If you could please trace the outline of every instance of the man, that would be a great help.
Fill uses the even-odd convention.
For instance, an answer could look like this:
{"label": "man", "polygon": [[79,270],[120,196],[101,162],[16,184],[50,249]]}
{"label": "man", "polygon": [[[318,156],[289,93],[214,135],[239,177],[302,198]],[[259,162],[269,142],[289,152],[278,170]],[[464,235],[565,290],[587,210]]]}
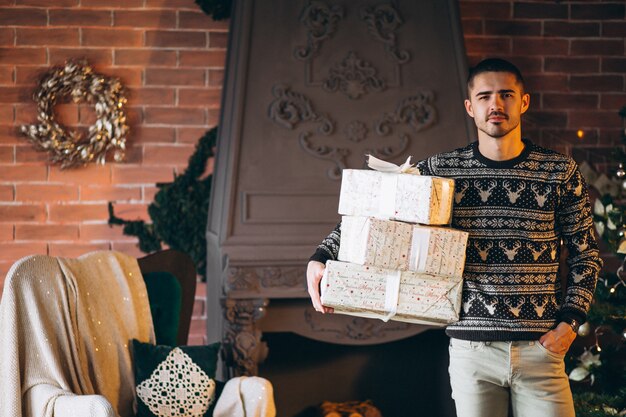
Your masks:
{"label": "man", "polygon": [[[417,164],[421,174],[455,178],[456,188],[452,227],[469,232],[460,320],[448,326],[446,332],[450,337],[450,372],[452,393],[459,417],[506,417],[509,399],[515,416],[570,417],[575,415],[563,358],[574,339],[579,325],[585,321],[602,263],[598,256],[586,186],[576,164],[571,158],[540,147],[521,137],[521,115],[529,108],[530,96],[525,92],[523,78],[515,65],[500,59],[486,59],[470,70],[467,85],[469,98],[464,102],[467,113],[474,119],[478,133],[478,141],[454,151],[435,155]],[[337,258],[340,241],[339,224],[312,256],[307,269],[308,290],[316,311],[333,312],[320,303],[319,285],[326,260]],[[566,294],[563,298],[558,273],[561,243],[567,246],[569,271]]]}

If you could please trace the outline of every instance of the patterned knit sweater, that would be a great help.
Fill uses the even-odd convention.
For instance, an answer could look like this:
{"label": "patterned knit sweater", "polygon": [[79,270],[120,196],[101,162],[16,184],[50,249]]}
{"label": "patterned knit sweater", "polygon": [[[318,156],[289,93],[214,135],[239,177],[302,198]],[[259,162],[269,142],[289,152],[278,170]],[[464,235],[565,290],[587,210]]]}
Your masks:
{"label": "patterned knit sweater", "polygon": [[[446,332],[449,336],[466,340],[489,341],[535,340],[558,324],[561,319],[572,317],[583,323],[589,308],[602,262],[598,255],[586,185],[574,161],[570,158],[524,140],[525,148],[518,157],[507,161],[492,161],[480,154],[477,142],[453,151],[436,155],[418,163],[421,174],[455,178],[455,196],[452,227],[469,232],[460,320],[448,326]],[[340,224],[318,247],[311,259],[325,263],[328,259],[337,259],[340,241]],[[561,243],[567,247],[569,272],[564,297],[558,272]]]}

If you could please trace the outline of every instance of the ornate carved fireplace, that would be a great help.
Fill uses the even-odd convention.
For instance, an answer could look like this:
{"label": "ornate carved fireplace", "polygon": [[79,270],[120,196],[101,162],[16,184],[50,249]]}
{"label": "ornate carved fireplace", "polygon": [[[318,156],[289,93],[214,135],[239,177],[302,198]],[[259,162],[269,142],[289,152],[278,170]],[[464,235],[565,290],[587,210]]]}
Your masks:
{"label": "ornate carved fireplace", "polygon": [[223,341],[228,353],[227,366],[230,374],[254,374],[267,351],[261,339],[263,332],[293,332],[318,341],[342,344],[375,344],[403,339],[423,331],[425,327],[395,322],[386,323],[346,316],[317,314],[310,306],[305,288],[305,266],[315,247],[340,219],[337,211],[341,169],[363,167],[365,153],[397,162],[411,155],[416,159],[467,144],[473,128],[463,109],[466,65],[456,1],[450,0],[327,0],[247,0],[234,2],[218,147],[207,235],[208,257],[209,341]]}

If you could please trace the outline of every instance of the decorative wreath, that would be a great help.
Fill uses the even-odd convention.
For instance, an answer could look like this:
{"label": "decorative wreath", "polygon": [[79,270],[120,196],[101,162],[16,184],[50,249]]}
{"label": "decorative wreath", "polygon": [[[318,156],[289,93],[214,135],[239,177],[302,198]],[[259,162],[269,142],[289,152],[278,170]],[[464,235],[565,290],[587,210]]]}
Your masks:
{"label": "decorative wreath", "polygon": [[[118,78],[111,78],[97,73],[84,61],[79,62],[67,61],[64,66],[55,67],[43,76],[38,89],[34,94],[34,99],[37,103],[39,124],[24,125],[20,128],[37,149],[49,152],[51,162],[60,164],[62,169],[82,166],[93,161],[104,165],[108,153],[112,150],[115,161],[123,161],[125,153],[125,143],[129,128],[126,122],[124,107],[127,101],[125,89]],[[75,103],[87,102],[95,105],[96,121],[89,129],[86,136],[77,131],[69,130],[56,121],[54,107],[58,100],[70,98]]]}

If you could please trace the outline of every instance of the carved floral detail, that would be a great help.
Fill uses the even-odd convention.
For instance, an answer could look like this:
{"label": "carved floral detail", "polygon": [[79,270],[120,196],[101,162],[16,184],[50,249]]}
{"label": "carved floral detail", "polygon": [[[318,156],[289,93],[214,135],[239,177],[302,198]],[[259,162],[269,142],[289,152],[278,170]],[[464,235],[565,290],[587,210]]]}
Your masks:
{"label": "carved floral detail", "polygon": [[361,19],[367,23],[369,34],[376,40],[384,44],[385,49],[393,60],[399,64],[405,64],[410,58],[410,54],[405,50],[400,50],[397,46],[397,39],[395,31],[403,22],[397,9],[391,3],[387,3],[361,9]]}
{"label": "carved floral detail", "polygon": [[268,303],[268,299],[248,299],[244,300],[232,299],[224,299],[222,303],[225,319],[224,335],[222,344],[225,361],[230,370],[230,376],[253,375],[258,375],[258,364],[264,361],[267,356],[268,350],[266,343],[261,341],[262,332],[256,328],[256,321],[263,317]]}
{"label": "carved floral detail", "polygon": [[358,58],[355,52],[350,51],[346,57],[341,62],[334,65],[329,71],[329,77],[323,82],[323,88],[328,91],[335,92],[338,90],[345,94],[351,99],[357,99],[369,92],[375,91],[376,92],[384,91],[386,87],[385,81],[377,76],[377,70],[368,62]]}
{"label": "carved floral detail", "polygon": [[400,101],[397,106],[395,112],[385,114],[376,122],[375,127],[376,132],[382,136],[389,134],[392,130],[392,125],[403,124],[409,125],[415,133],[432,126],[436,121],[436,110],[432,103],[434,99],[434,94],[429,91],[424,91]]}
{"label": "carved floral detail", "polygon": [[342,320],[335,320],[330,325],[322,320],[322,316],[310,309],[304,310],[305,322],[309,325],[311,329],[317,333],[330,333],[335,334],[338,343],[346,340],[362,342],[373,341],[388,337],[389,333],[404,332],[411,328],[411,324],[399,322],[391,322],[385,323],[379,320],[369,319],[358,317],[349,317],[341,316]]}
{"label": "carved floral detail", "polygon": [[[279,84],[273,87],[273,93],[276,99],[271,102],[268,111],[268,115],[270,119],[282,127],[292,130],[298,126],[301,122],[311,121],[319,124],[317,131],[320,134],[327,136],[334,132],[334,122],[327,116],[323,114],[319,114],[315,111],[311,102],[305,95],[291,90],[291,88],[283,84]],[[309,131],[304,131],[299,134],[299,143],[302,149],[306,152],[317,158],[331,160],[336,165],[328,170],[328,174],[331,179],[339,179],[341,175],[341,170],[345,168],[345,159],[351,152],[347,149],[330,146],[313,144],[310,139],[313,134]]]}
{"label": "carved floral detail", "polygon": [[368,129],[366,124],[358,120],[354,120],[349,123],[343,130],[345,137],[351,141],[356,142],[360,142],[366,139],[368,133]]}
{"label": "carved floral detail", "polygon": [[314,54],[318,51],[320,46],[323,41],[331,37],[336,30],[338,21],[342,18],[344,13],[342,7],[337,5],[329,6],[325,3],[321,1],[313,1],[307,3],[301,12],[300,17],[300,21],[307,29],[307,42],[306,46],[299,46],[295,48],[293,53],[295,58],[301,60],[310,60]]}
{"label": "carved floral detail", "polygon": [[234,291],[259,291],[264,288],[286,288],[305,289],[305,283],[302,277],[306,274],[305,268],[295,267],[234,267],[229,269],[226,284],[225,292]]}

